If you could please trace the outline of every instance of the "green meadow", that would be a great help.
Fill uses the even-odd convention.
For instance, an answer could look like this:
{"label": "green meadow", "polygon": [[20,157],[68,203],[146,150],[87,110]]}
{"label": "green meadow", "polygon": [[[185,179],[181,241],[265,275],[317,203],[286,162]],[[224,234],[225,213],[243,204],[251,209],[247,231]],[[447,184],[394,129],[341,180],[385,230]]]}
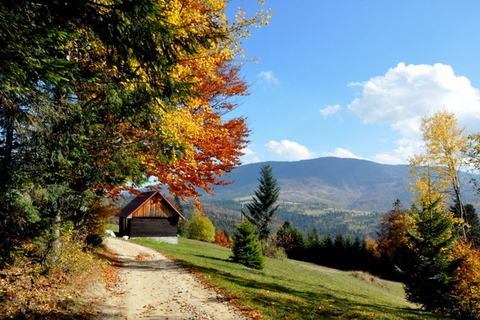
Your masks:
{"label": "green meadow", "polygon": [[374,319],[444,319],[446,318],[419,310],[417,306],[406,301],[402,285],[399,283],[382,280],[361,272],[345,272],[295,260],[281,260],[267,259],[265,269],[260,271],[251,269],[228,261],[230,250],[213,244],[181,238],[178,245],[172,245],[145,239],[138,239],[133,241],[154,248],[180,262],[183,266],[196,273],[205,281],[219,290],[227,297],[238,303],[254,317],[259,314],[265,319],[277,320],[282,319]]}

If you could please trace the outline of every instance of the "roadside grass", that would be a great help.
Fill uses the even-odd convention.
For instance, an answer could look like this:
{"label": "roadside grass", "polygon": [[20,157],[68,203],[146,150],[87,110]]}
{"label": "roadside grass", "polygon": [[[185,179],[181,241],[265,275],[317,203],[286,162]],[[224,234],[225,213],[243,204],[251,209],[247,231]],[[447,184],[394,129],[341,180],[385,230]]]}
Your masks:
{"label": "roadside grass", "polygon": [[201,278],[214,287],[219,289],[223,294],[243,306],[254,316],[257,311],[265,319],[354,319],[358,320],[371,319],[409,319],[413,320],[424,319],[447,319],[433,314],[424,312],[405,300],[402,284],[383,280],[370,281],[368,277],[354,273],[345,272],[295,260],[280,260],[266,259],[266,266],[264,270],[254,270],[228,261],[230,249],[207,243],[188,239],[180,238],[178,246],[145,239],[137,239],[131,241],[154,248],[178,261],[185,267],[199,274]]}

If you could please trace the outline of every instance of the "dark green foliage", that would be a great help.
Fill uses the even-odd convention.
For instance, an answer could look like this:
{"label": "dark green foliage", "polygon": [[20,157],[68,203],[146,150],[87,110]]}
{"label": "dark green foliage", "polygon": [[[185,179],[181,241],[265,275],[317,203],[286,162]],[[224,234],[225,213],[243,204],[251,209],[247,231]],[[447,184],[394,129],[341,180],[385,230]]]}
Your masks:
{"label": "dark green foliage", "polygon": [[353,242],[351,237],[338,234],[333,238],[330,234],[323,237],[319,236],[315,229],[311,229],[306,238],[302,232],[295,228],[287,220],[278,231],[276,238],[278,246],[284,248],[289,258],[299,260],[306,261],[326,266],[343,270],[357,270],[368,271],[372,273],[376,272],[377,266],[372,255],[367,249],[365,241],[356,236]]}
{"label": "dark green foliage", "polygon": [[306,240],[302,232],[296,228],[293,227],[289,221],[286,221],[277,232],[277,245],[283,248],[287,254],[288,258],[302,260],[305,254]]}
{"label": "dark green foliage", "polygon": [[[480,221],[477,213],[475,207],[471,204],[467,204],[463,206],[464,212],[464,217],[461,217],[460,205],[456,199],[454,199],[454,204],[449,207],[449,211],[453,213],[455,217],[459,218],[463,218],[468,225],[466,229],[466,235],[468,240],[472,242],[478,247],[480,246]],[[462,235],[462,232],[459,232],[459,235]]]}
{"label": "dark green foliage", "polygon": [[257,227],[257,231],[259,235],[259,240],[266,240],[270,233],[270,225],[273,219],[273,215],[278,208],[276,204],[281,189],[277,186],[277,182],[272,173],[272,169],[268,164],[261,167],[259,182],[260,182],[258,189],[254,191],[255,195],[252,200],[252,203],[247,204],[246,206],[249,212],[246,216],[249,221]]}
{"label": "dark green foliage", "polygon": [[179,212],[183,215],[184,215],[184,209],[181,198],[177,195],[175,195],[174,198],[174,205]]}
{"label": "dark green foliage", "polygon": [[439,207],[439,203],[435,202],[431,204],[422,206],[422,210],[412,207],[415,228],[409,232],[409,236],[412,247],[408,255],[408,261],[404,266],[404,282],[408,301],[420,304],[424,308],[429,311],[441,312],[451,307],[452,300],[450,296],[453,289],[452,275],[457,263],[449,260],[449,255],[452,249],[455,238],[451,232],[453,225],[452,217]]}
{"label": "dark green foliage", "polygon": [[246,220],[239,224],[235,233],[233,237],[233,243],[231,261],[244,265],[250,268],[257,269],[264,269],[264,259],[262,252],[261,244],[256,233],[256,227]]}
{"label": "dark green foliage", "polygon": [[[145,169],[136,154],[145,148],[144,140],[120,125],[127,122],[132,128],[143,128],[146,135],[154,119],[152,112],[159,102],[178,99],[190,93],[189,84],[180,83],[168,75],[178,61],[178,54],[194,52],[200,48],[207,47],[219,37],[212,22],[212,33],[204,35],[186,34],[166,23],[158,3],[154,0],[136,1],[113,0],[107,4],[83,0],[54,1],[4,0],[0,7],[0,144],[0,267],[12,261],[22,242],[40,237],[47,243],[54,241],[63,222],[72,222],[78,230],[91,218],[90,208],[100,200],[106,190],[132,181],[135,185],[145,180]],[[166,162],[174,156],[165,148],[165,153],[158,156]]]}

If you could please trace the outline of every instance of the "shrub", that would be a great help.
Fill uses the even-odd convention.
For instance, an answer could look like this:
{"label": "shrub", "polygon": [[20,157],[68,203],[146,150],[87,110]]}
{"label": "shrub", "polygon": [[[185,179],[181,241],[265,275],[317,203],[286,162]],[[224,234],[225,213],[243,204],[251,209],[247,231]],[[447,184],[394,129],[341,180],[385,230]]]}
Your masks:
{"label": "shrub", "polygon": [[246,220],[237,226],[237,229],[234,235],[234,241],[233,243],[231,261],[244,265],[250,268],[257,269],[264,269],[264,258],[262,254],[262,250],[260,242],[256,233],[256,227],[252,224]]}
{"label": "shrub", "polygon": [[215,235],[215,244],[224,247],[230,247],[230,242],[223,231],[218,230]]}
{"label": "shrub", "polygon": [[208,218],[201,215],[198,208],[194,208],[192,215],[185,224],[184,229],[188,238],[196,240],[205,241],[211,242],[215,240],[215,228],[212,222]]}
{"label": "shrub", "polygon": [[280,260],[284,260],[288,258],[285,249],[282,247],[277,245],[277,241],[276,236],[272,236],[274,237],[271,237],[265,241],[261,242],[262,252],[265,257],[267,257]]}
{"label": "shrub", "polygon": [[464,319],[480,319],[480,252],[474,248],[474,244],[460,240],[457,241],[452,255],[452,259],[460,262],[457,268],[453,279],[455,284],[454,292],[453,293],[454,305],[452,313],[459,318]]}

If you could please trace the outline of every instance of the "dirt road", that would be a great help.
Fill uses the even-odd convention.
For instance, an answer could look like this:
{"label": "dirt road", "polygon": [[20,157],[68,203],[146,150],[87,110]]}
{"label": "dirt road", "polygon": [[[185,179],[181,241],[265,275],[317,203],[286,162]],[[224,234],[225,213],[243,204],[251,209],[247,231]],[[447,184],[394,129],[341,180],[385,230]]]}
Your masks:
{"label": "dirt road", "polygon": [[106,243],[109,248],[118,254],[119,260],[123,262],[120,272],[121,280],[115,290],[105,292],[106,296],[100,304],[101,312],[98,320],[124,319],[128,320],[145,319],[157,320],[190,319],[219,319],[223,320],[244,319],[239,312],[235,311],[233,307],[221,301],[215,292],[206,288],[192,275],[176,263],[155,250],[116,238],[107,238]]}

